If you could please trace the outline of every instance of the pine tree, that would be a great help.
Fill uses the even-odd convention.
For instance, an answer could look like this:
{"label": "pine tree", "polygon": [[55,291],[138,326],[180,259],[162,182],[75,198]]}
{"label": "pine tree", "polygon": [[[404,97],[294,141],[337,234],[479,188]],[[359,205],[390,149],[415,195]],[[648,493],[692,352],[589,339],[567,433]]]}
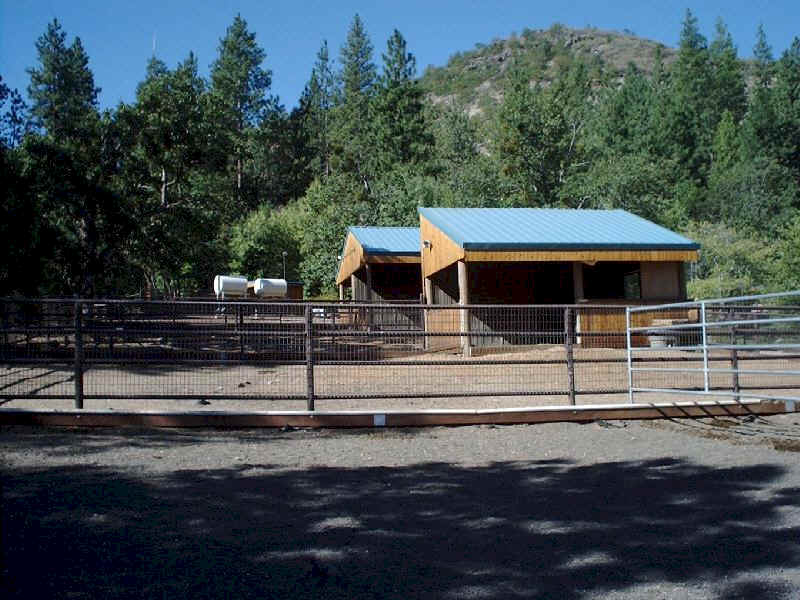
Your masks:
{"label": "pine tree", "polygon": [[393,166],[405,164],[422,165],[431,158],[433,141],[424,113],[423,92],[414,78],[416,74],[416,62],[413,54],[407,51],[406,39],[395,29],[387,44],[387,52],[382,55],[384,63],[383,72],[379,79],[378,89],[372,104],[372,126],[376,149],[377,167],[380,172],[388,172]]}
{"label": "pine tree", "polygon": [[341,102],[336,111],[335,143],[340,172],[355,175],[367,191],[374,172],[368,115],[376,77],[376,69],[372,59],[373,48],[360,17],[356,14],[340,54],[340,61],[342,65],[341,80]]}
{"label": "pine tree", "polygon": [[[795,180],[800,186],[800,38],[795,37],[789,48],[785,50],[776,65],[774,89],[774,107],[777,133],[776,138],[776,157],[779,162],[794,173]],[[798,207],[800,207],[800,198],[798,198]]]}
{"label": "pine tree", "polygon": [[758,25],[757,40],[753,49],[754,61],[754,82],[742,128],[742,151],[749,160],[759,156],[774,156],[778,135],[776,128],[772,84],[775,62],[762,25]]}
{"label": "pine tree", "polygon": [[29,94],[33,102],[32,113],[44,135],[30,136],[23,149],[31,178],[31,188],[41,211],[41,218],[51,229],[55,238],[48,261],[48,267],[57,283],[53,289],[59,293],[76,293],[92,295],[106,289],[118,275],[125,272],[124,262],[118,259],[130,224],[128,207],[115,191],[115,177],[123,159],[117,122],[113,114],[99,115],[96,107],[98,93],[85,51],[77,37],[69,47],[60,25],[54,20],[36,43],[40,66],[28,70],[31,78]]}
{"label": "pine tree", "polygon": [[704,36],[700,33],[696,17],[687,9],[680,38],[678,57],[671,71],[671,82],[669,98],[670,106],[667,115],[668,122],[666,128],[671,138],[668,152],[674,156],[686,171],[686,176],[691,180],[699,182],[705,179],[710,158],[710,151],[713,133],[707,98],[712,81],[707,42]]}
{"label": "pine tree", "polygon": [[94,84],[94,78],[88,67],[88,57],[83,48],[80,38],[75,38],[71,46],[66,46],[66,35],[58,21],[54,19],[48,26],[46,32],[37,40],[36,45],[40,67],[28,69],[30,80],[28,93],[33,102],[31,112],[37,125],[43,128],[55,139],[65,140],[80,136],[81,128],[87,125],[85,120],[97,117],[97,97],[100,91]]}
{"label": "pine tree", "polygon": [[716,35],[709,47],[711,78],[709,93],[710,112],[717,120],[725,111],[729,111],[733,119],[737,124],[742,118],[746,109],[746,98],[744,74],[741,61],[738,59],[737,52],[730,33],[722,19],[718,19],[716,25]]}
{"label": "pine tree", "polygon": [[222,146],[233,166],[236,207],[242,207],[247,204],[245,182],[248,136],[261,122],[273,103],[268,94],[271,84],[271,71],[262,67],[267,53],[257,44],[255,33],[250,32],[244,19],[238,14],[220,42],[217,59],[211,64],[211,91],[213,120]]}
{"label": "pine tree", "polygon": [[312,160],[311,167],[314,173],[320,176],[328,176],[331,171],[331,128],[332,112],[335,104],[337,92],[335,76],[331,68],[327,41],[325,39],[317,54],[317,58],[310,77],[301,99],[301,105],[304,111],[306,136],[315,155]]}
{"label": "pine tree", "polygon": [[25,135],[31,130],[32,124],[28,107],[18,90],[10,88],[4,84],[0,75],[0,108],[3,112],[0,118],[0,147],[11,148],[17,147]]}

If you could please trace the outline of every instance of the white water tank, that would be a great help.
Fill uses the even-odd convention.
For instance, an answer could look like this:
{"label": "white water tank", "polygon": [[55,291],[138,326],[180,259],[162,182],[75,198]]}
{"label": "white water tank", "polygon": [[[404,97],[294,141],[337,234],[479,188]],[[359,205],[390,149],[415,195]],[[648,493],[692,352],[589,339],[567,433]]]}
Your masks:
{"label": "white water tank", "polygon": [[246,295],[248,280],[244,277],[217,275],[214,280],[214,292],[217,297],[241,297]]}
{"label": "white water tank", "polygon": [[286,297],[288,288],[287,281],[283,279],[273,279],[259,278],[252,281],[254,294],[258,297]]}

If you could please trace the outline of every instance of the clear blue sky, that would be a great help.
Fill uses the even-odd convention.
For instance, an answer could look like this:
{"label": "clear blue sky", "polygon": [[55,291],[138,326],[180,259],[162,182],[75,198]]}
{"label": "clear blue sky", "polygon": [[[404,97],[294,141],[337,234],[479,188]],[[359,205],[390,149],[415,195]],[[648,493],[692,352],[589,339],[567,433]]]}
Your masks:
{"label": "clear blue sky", "polygon": [[96,84],[102,88],[100,103],[103,109],[134,98],[136,84],[143,78],[146,62],[152,53],[154,35],[157,56],[172,67],[194,50],[205,76],[216,55],[218,43],[237,12],[243,16],[267,54],[265,66],[273,71],[273,91],[287,108],[294,107],[308,77],[321,41],[327,39],[333,55],[337,57],[355,12],[361,15],[376,51],[375,62],[380,65],[380,55],[394,27],[401,31],[416,56],[420,75],[427,65],[442,66],[452,54],[528,28],[541,30],[557,22],[574,27],[590,26],[621,31],[626,28],[641,36],[675,47],[686,8],[692,9],[704,34],[711,39],[717,17],[721,17],[730,29],[741,56],[750,57],[757,25],[762,22],[776,58],[790,45],[793,36],[800,36],[800,0],[712,0],[688,4],[649,0],[606,2],[594,0],[531,1],[484,1],[420,0],[358,2],[333,0],[295,1],[258,0],[233,2],[170,0],[0,0],[0,74],[8,85],[25,93],[29,79],[25,69],[36,64],[35,41],[54,17],[59,19],[70,40],[80,37],[88,53]]}

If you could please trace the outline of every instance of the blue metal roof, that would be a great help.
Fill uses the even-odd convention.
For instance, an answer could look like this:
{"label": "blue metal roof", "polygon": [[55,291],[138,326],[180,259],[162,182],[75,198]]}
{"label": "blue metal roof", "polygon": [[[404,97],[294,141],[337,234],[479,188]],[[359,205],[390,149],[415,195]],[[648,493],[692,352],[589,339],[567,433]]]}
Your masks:
{"label": "blue metal roof", "polygon": [[420,256],[420,236],[418,227],[359,227],[353,226],[348,228],[349,232],[353,234],[367,254],[378,255],[382,254],[389,255],[403,255]]}
{"label": "blue metal roof", "polygon": [[693,241],[654,223],[623,210],[548,209],[530,208],[431,208],[419,207],[419,213],[456,243],[466,250],[526,250],[549,249],[584,250],[598,249],[641,250],[696,250],[701,247]]}

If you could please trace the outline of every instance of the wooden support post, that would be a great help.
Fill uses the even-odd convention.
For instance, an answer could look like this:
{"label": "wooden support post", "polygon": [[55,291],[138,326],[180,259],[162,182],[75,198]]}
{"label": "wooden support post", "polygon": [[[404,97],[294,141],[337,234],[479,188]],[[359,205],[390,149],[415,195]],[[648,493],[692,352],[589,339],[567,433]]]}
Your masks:
{"label": "wooden support post", "polygon": [[[372,269],[370,263],[365,263],[366,283],[366,300],[371,303],[374,299],[373,290]],[[372,330],[374,320],[373,315],[373,307],[367,307],[367,319],[368,331]]]}
{"label": "wooden support post", "polygon": [[344,290],[344,286],[343,284],[339,284],[338,288],[339,294],[339,299],[340,301],[344,301],[344,297],[345,293]]}
{"label": "wooden support post", "polygon": [[313,312],[311,304],[305,305],[305,342],[306,364],[307,400],[307,411],[315,411],[314,405],[315,401],[314,394],[314,373],[313,350]]}
{"label": "wooden support post", "polygon": [[75,336],[74,375],[74,400],[76,409],[83,409],[84,405],[84,381],[83,377],[84,373],[84,356],[83,333],[83,320],[82,316],[83,308],[83,303],[80,301],[75,301],[75,308],[74,322]]}
{"label": "wooden support post", "polygon": [[[461,260],[457,262],[458,274],[459,298],[459,304],[465,306],[469,304],[468,281],[467,266],[465,261]],[[472,353],[470,339],[469,335],[465,335],[469,330],[470,324],[469,311],[463,308],[460,312],[460,325],[462,353],[464,357],[470,357]]]}
{"label": "wooden support post", "polygon": [[567,365],[567,376],[569,401],[572,406],[576,404],[574,363],[573,344],[573,336],[574,336],[572,316],[573,312],[571,308],[567,307],[564,311],[564,325],[565,345]]}
{"label": "wooden support post", "polygon": [[[431,279],[425,276],[424,281],[424,300],[426,305],[432,306],[434,302],[433,283]],[[429,320],[431,311],[426,309],[424,312],[424,329],[425,333],[430,333],[430,327]],[[430,347],[430,338],[426,335],[424,338],[424,347],[427,351]]]}
{"label": "wooden support post", "polygon": [[572,263],[573,286],[574,290],[574,302],[577,303],[584,299],[583,263],[577,261]]}
{"label": "wooden support post", "polygon": [[687,297],[686,268],[687,268],[685,263],[678,263],[678,297],[681,301],[685,301]]}

